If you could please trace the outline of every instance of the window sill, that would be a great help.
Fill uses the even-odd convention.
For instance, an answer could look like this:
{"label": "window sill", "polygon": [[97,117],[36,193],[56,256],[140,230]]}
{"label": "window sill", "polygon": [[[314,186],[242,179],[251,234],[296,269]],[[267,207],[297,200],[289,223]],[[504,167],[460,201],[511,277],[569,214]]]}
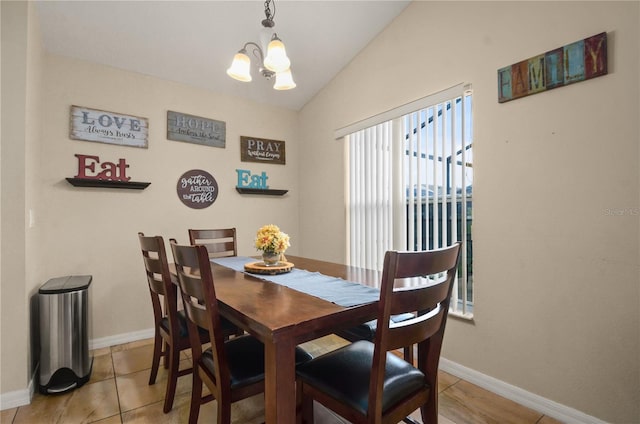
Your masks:
{"label": "window sill", "polygon": [[455,311],[455,312],[450,310],[449,313],[449,317],[452,317],[459,320],[472,322],[474,320],[474,316],[473,313],[468,312],[465,314],[461,313],[463,312]]}

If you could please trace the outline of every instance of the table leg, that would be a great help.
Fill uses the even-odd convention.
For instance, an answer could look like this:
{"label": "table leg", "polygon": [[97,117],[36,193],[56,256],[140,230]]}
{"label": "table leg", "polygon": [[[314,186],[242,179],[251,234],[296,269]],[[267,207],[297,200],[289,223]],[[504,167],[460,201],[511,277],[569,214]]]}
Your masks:
{"label": "table leg", "polygon": [[276,341],[270,340],[265,343],[265,404],[266,424],[294,424],[296,421],[296,401],[295,378],[295,344],[290,340],[282,340]]}

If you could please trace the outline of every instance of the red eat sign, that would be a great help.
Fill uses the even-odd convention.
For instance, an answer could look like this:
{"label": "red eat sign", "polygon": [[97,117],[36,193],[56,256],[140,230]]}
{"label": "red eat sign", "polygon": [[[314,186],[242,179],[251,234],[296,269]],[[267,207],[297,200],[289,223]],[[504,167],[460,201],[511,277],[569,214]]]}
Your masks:
{"label": "red eat sign", "polygon": [[[79,154],[74,154],[78,159],[78,173],[74,178],[90,179],[116,181],[128,182],[131,178],[126,176],[126,170],[129,166],[124,159],[119,159],[118,163],[108,162],[104,162],[100,163],[99,157]],[[96,169],[96,165],[100,165],[99,169]]]}

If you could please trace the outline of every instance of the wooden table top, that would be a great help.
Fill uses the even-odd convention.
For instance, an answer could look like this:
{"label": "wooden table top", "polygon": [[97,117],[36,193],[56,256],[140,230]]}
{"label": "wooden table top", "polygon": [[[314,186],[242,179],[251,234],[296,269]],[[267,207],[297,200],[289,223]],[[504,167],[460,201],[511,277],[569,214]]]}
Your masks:
{"label": "wooden table top", "polygon": [[[335,330],[337,325],[344,328],[375,317],[375,303],[346,308],[315,297],[262,279],[258,276],[235,271],[220,265],[212,264],[214,283],[222,314],[243,328],[260,338],[267,337],[275,337],[282,332],[293,332],[298,343],[316,338],[318,333],[328,334]],[[323,274],[375,286],[378,282],[375,272],[317,260],[288,255],[287,260],[294,264],[296,268],[319,272]]]}

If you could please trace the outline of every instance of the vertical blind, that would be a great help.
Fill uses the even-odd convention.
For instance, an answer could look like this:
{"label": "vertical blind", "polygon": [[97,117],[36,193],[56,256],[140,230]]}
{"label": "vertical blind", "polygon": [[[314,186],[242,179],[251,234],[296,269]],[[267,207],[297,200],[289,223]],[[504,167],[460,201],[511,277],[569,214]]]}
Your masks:
{"label": "vertical blind", "polygon": [[[352,242],[349,247],[350,257],[350,263],[368,269],[381,270],[385,251],[393,249],[392,229],[393,221],[391,167],[392,169],[391,138],[392,123],[390,121],[359,131],[351,135],[348,142],[350,171],[349,178],[349,238]],[[357,246],[353,246],[353,242],[357,242]]]}
{"label": "vertical blind", "polygon": [[464,242],[458,277],[453,292],[451,306],[453,312],[463,316],[471,316],[473,303],[471,259],[472,152],[471,90],[463,91],[460,85],[457,90],[450,90],[446,99],[439,93],[430,103],[426,97],[419,108],[413,111],[394,117],[392,111],[387,112],[388,120],[347,134],[348,191],[347,198],[349,264],[356,266],[381,271],[385,252],[389,250],[423,250],[440,248],[458,241]]}

